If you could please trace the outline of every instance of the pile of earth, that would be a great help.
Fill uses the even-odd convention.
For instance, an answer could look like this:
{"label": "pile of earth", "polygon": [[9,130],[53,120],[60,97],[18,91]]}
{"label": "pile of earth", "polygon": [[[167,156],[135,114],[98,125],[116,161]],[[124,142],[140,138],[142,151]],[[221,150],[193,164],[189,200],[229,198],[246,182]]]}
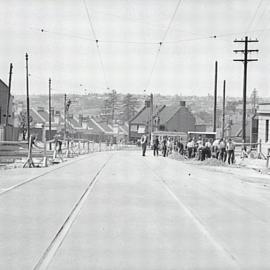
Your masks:
{"label": "pile of earth", "polygon": [[169,158],[182,161],[186,160],[185,156],[178,154],[180,153],[175,152],[171,154],[170,153]]}

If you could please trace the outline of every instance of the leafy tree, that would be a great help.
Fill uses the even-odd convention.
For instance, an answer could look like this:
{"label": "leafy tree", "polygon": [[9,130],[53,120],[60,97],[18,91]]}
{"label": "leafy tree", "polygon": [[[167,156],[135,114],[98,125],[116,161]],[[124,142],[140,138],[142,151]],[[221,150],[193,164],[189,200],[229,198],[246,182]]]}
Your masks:
{"label": "leafy tree", "polygon": [[116,116],[119,112],[119,96],[116,91],[117,90],[113,90],[106,96],[108,97],[104,100],[103,111],[103,115],[107,122],[112,121],[112,122],[115,120]]}
{"label": "leafy tree", "polygon": [[123,113],[123,121],[129,121],[134,115],[135,117],[136,112],[137,112],[136,108],[138,104],[138,102],[136,98],[132,95],[128,93],[128,94],[124,96],[122,103]]}

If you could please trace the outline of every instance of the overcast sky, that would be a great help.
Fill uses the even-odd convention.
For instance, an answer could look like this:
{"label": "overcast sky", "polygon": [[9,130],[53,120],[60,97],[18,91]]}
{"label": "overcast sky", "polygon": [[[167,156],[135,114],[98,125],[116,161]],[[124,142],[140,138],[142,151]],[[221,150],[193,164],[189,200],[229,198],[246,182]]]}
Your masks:
{"label": "overcast sky", "polygon": [[[12,84],[12,94],[25,94],[25,52],[29,53],[30,94],[48,94],[48,77],[52,78],[53,93],[71,93],[106,92],[108,88],[124,93],[143,93],[144,89],[149,93],[193,95],[202,95],[213,94],[214,80],[214,63],[217,59],[219,63],[218,85],[221,96],[223,79],[227,79],[227,96],[242,96],[243,66],[242,62],[233,62],[233,58],[243,58],[241,54],[235,55],[232,49],[242,49],[245,45],[232,42],[236,38],[240,39],[247,35],[253,39],[257,38],[259,42],[250,44],[250,48],[261,50],[249,56],[260,60],[248,64],[248,96],[255,87],[261,96],[270,96],[270,0],[182,0],[175,15],[178,0],[35,0],[0,0],[0,31],[1,35],[0,50],[0,77],[3,81],[8,82],[9,63],[12,62],[14,66]],[[95,39],[99,40],[97,49]],[[88,7],[89,19],[86,13]],[[91,30],[90,19],[93,26]],[[159,42],[163,42],[160,47]]]}

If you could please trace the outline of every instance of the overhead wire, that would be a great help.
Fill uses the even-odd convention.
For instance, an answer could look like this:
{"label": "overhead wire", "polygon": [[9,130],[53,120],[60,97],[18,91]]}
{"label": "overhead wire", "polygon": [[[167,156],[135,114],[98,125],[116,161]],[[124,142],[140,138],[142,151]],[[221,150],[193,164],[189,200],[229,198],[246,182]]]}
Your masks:
{"label": "overhead wire", "polygon": [[103,73],[105,84],[106,88],[109,88],[108,82],[106,74],[103,59],[100,50],[99,44],[99,40],[97,38],[93,25],[91,18],[86,1],[87,0],[83,0],[84,5],[87,15],[91,30],[92,33],[94,37],[96,46],[97,47],[98,55],[100,62]]}
{"label": "overhead wire", "polygon": [[154,61],[150,74],[149,78],[146,85],[147,86],[146,88],[147,90],[151,82],[152,76],[156,67],[158,58],[160,53],[162,42],[160,42],[159,45],[158,49],[156,53]]}
{"label": "overhead wire", "polygon": [[[214,35],[207,35],[199,37],[189,38],[177,40],[165,41],[161,43],[164,44],[173,44],[191,41],[194,41],[208,39],[216,39],[224,37],[228,37],[237,35],[241,34],[252,33],[256,33],[261,32],[270,31],[270,28],[263,28],[261,29],[257,29],[246,31],[236,32],[216,34]],[[99,38],[98,43],[104,43],[119,44],[150,45],[159,45],[160,43],[161,42],[155,41],[147,41],[135,40],[131,41],[125,40],[100,40]],[[62,36],[66,36],[72,38],[80,39],[89,41],[97,43],[96,42],[97,40],[87,37],[83,36],[65,33],[52,31],[42,28],[43,29],[33,28],[31,26],[31,29],[38,30],[39,32],[58,35]]]}
{"label": "overhead wire", "polygon": [[168,27],[167,27],[162,39],[162,41],[160,41],[158,49],[155,56],[153,65],[151,69],[150,75],[148,81],[147,79],[146,89],[148,89],[151,83],[152,77],[158,61],[159,56],[161,51],[161,47],[166,38],[168,34],[172,24],[174,20],[180,5],[181,4],[183,0],[179,0],[177,3],[176,8],[175,8],[172,16],[169,22]]}
{"label": "overhead wire", "polygon": [[265,0],[260,0],[260,1],[257,6],[255,11],[248,25],[246,30],[248,30],[246,31],[250,30],[253,25],[254,22],[257,16],[259,10],[262,4],[262,2]]}
{"label": "overhead wire", "polygon": [[165,32],[161,42],[163,43],[165,40],[170,29],[176,15],[180,5],[181,4],[183,0],[179,0],[172,16],[169,23],[167,28]]}

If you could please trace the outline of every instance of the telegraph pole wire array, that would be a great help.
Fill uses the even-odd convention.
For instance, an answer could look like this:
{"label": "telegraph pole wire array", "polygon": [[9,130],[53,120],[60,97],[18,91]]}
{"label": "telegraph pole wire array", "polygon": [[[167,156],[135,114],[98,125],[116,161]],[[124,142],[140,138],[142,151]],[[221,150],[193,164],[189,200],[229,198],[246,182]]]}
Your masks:
{"label": "telegraph pole wire array", "polygon": [[257,49],[248,49],[248,44],[251,43],[258,42],[257,38],[256,40],[248,39],[248,36],[245,36],[245,39],[238,40],[234,40],[235,43],[244,43],[244,49],[237,49],[233,51],[236,53],[243,53],[244,55],[244,59],[236,59],[232,60],[235,61],[242,62],[244,65],[243,85],[243,109],[242,128],[242,138],[243,142],[246,142],[246,102],[247,82],[247,64],[250,62],[258,61],[258,59],[252,58],[248,58],[248,54],[251,53],[260,51]]}

